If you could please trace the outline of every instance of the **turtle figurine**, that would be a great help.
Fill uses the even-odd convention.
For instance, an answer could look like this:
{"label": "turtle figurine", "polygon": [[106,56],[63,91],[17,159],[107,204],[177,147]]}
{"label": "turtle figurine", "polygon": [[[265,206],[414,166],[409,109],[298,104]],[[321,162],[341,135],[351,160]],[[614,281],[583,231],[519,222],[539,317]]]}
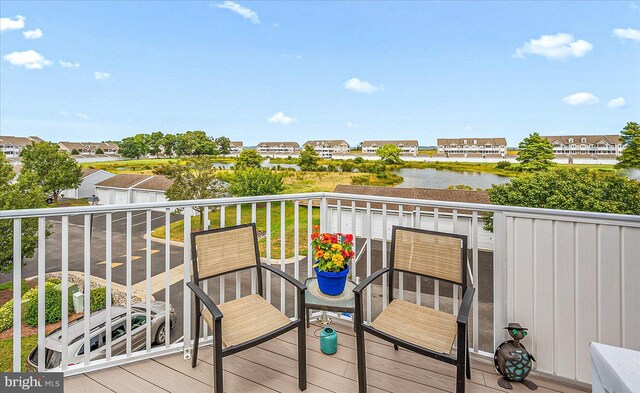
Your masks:
{"label": "turtle figurine", "polygon": [[525,379],[529,374],[532,369],[532,363],[535,359],[520,342],[527,334],[527,328],[523,328],[519,323],[510,323],[504,329],[508,330],[508,333],[513,340],[509,340],[502,343],[497,347],[494,356],[494,364],[496,369],[503,377],[498,380],[498,385],[503,388],[508,389],[512,389],[512,381],[521,383],[531,390],[535,390],[539,387],[533,382]]}

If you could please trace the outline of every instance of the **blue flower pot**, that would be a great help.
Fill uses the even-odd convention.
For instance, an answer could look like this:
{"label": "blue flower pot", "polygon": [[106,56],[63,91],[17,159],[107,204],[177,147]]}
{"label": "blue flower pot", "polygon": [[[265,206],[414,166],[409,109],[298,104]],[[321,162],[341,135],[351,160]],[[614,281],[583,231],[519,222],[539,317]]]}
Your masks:
{"label": "blue flower pot", "polygon": [[327,295],[334,296],[340,295],[344,291],[349,270],[348,264],[345,269],[339,272],[329,272],[319,271],[318,268],[314,268],[317,278],[320,291]]}

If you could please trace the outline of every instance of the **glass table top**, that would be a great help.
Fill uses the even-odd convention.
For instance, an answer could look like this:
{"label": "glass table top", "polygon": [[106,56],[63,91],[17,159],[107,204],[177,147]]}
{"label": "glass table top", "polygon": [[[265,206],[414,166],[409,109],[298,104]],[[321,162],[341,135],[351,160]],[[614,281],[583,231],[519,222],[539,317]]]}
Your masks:
{"label": "glass table top", "polygon": [[335,296],[326,295],[320,291],[316,277],[311,277],[306,280],[307,291],[305,291],[305,297],[306,307],[309,309],[352,312],[355,310],[355,302],[353,290],[357,284],[351,281],[346,281],[345,289],[342,294]]}

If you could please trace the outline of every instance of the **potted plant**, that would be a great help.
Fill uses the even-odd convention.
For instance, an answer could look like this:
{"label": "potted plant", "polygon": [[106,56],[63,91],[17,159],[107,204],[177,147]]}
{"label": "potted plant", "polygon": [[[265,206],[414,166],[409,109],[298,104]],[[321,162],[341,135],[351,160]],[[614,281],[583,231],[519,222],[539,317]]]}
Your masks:
{"label": "potted plant", "polygon": [[344,290],[349,269],[348,263],[355,254],[352,249],[353,245],[353,235],[339,233],[335,234],[319,232],[319,227],[314,226],[314,231],[311,235],[311,244],[313,248],[313,258],[315,262],[313,266],[317,276],[319,289],[325,294],[333,296],[340,295]]}

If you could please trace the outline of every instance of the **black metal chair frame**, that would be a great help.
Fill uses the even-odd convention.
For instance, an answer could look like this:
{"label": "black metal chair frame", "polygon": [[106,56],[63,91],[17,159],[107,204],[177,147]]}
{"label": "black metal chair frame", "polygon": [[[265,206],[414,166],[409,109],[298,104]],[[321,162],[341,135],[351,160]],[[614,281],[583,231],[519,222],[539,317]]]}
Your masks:
{"label": "black metal chair frame", "polygon": [[[354,289],[355,297],[355,322],[356,332],[359,393],[367,393],[365,348],[364,332],[367,332],[386,341],[393,343],[395,349],[402,347],[422,355],[457,366],[456,393],[462,393],[465,389],[465,365],[466,367],[466,379],[471,379],[471,374],[469,358],[468,335],[467,327],[469,314],[475,290],[473,287],[467,287],[467,273],[466,269],[467,255],[467,236],[398,226],[392,226],[391,256],[388,267],[382,268],[369,276]],[[458,285],[458,283],[436,277],[420,274],[406,270],[394,268],[394,260],[396,233],[398,229],[428,234],[458,238],[462,240],[461,266],[462,288],[462,303],[458,312],[457,323],[457,353],[455,357],[447,354],[436,352],[397,338],[374,328],[364,323],[361,292],[375,280],[385,274],[389,273],[389,283],[388,288],[389,304],[394,298],[393,294],[394,288],[394,272],[403,272],[418,276],[432,278]],[[460,349],[466,347],[466,351]]]}
{"label": "black metal chair frame", "polygon": [[[186,284],[195,295],[195,336],[192,357],[192,367],[196,367],[199,344],[201,317],[201,301],[213,316],[214,386],[214,393],[223,393],[223,375],[222,358],[266,342],[295,328],[298,329],[298,388],[302,391],[307,389],[306,360],[305,294],[306,287],[298,280],[281,270],[260,262],[260,257],[257,239],[257,233],[255,224],[252,223],[229,227],[191,233],[191,243],[193,274],[193,281]],[[199,285],[200,281],[221,276],[227,274],[246,270],[257,268],[257,291],[264,299],[264,291],[261,268],[269,271],[281,277],[297,288],[298,310],[298,319],[274,331],[238,345],[222,348],[222,322],[223,314],[213,301]],[[253,230],[254,244],[256,259],[256,265],[204,277],[199,277],[197,261],[196,237],[215,232],[228,231],[248,226],[252,226]]]}

